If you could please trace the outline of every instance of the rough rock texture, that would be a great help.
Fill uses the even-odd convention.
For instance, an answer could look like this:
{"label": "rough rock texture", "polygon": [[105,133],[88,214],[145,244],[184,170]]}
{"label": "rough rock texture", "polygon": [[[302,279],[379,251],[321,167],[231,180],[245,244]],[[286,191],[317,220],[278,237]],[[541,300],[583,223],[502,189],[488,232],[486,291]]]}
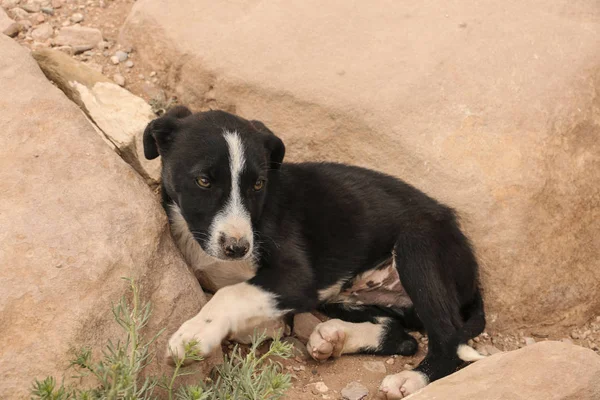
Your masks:
{"label": "rough rock texture", "polygon": [[286,141],[288,160],[329,160],[349,162],[382,170],[404,179],[458,210],[484,264],[482,275],[490,325],[498,329],[556,326],[581,323],[600,311],[600,269],[597,261],[600,255],[600,125],[598,89],[600,85],[600,2],[559,0],[549,4],[540,0],[472,1],[377,2],[360,5],[342,0],[323,1],[219,2],[182,0],[177,7],[167,7],[167,0],[137,1],[122,31],[121,43],[136,48],[139,59],[166,77],[181,101],[198,109],[219,108],[262,120]]}
{"label": "rough rock texture", "polygon": [[160,178],[160,159],[147,160],[143,153],[143,132],[148,123],[155,117],[150,106],[142,99],[113,83],[101,74],[61,52],[47,49],[40,49],[32,53],[34,57],[47,77],[57,85],[70,98],[83,108],[86,113],[94,122],[105,136],[116,148],[119,154],[143,176],[148,182],[153,184],[158,182]]}
{"label": "rough rock texture", "polygon": [[[99,350],[106,340],[121,333],[110,312],[110,305],[126,293],[127,285],[120,277],[131,277],[138,280],[143,299],[153,301],[154,314],[146,334],[151,335],[164,326],[167,330],[156,345],[158,359],[163,357],[167,338],[182,322],[196,313],[205,301],[204,295],[171,241],[163,211],[152,192],[135,171],[107,146],[94,131],[80,110],[46,79],[26,50],[5,36],[0,36],[0,124],[0,227],[0,377],[0,399],[27,398],[32,379],[54,374],[60,378],[68,365],[68,349],[88,344]],[[163,369],[165,364],[157,360],[152,368]],[[211,363],[200,363],[199,368],[209,367]]]}
{"label": "rough rock texture", "polygon": [[459,400],[485,399],[538,400],[595,400],[600,398],[600,357],[588,349],[559,342],[542,342],[519,350],[498,354],[477,362],[454,374],[433,383],[411,397],[412,400],[432,400],[436,399]]}
{"label": "rough rock texture", "polygon": [[10,18],[2,8],[0,8],[0,32],[3,32],[14,23],[16,22]]}

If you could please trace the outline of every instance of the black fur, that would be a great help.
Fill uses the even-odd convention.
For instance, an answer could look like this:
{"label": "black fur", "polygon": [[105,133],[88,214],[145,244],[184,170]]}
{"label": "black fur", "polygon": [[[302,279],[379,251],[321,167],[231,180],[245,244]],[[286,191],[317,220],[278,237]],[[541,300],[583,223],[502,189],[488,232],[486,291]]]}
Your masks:
{"label": "black fur", "polygon": [[[355,322],[376,321],[375,317],[386,317],[386,336],[377,354],[412,354],[417,350],[416,341],[404,330],[425,328],[429,338],[429,353],[416,370],[423,372],[433,381],[454,371],[461,363],[456,354],[457,346],[482,332],[485,325],[482,300],[478,283],[478,265],[469,241],[461,231],[453,210],[397,178],[359,167],[330,163],[282,163],[285,151],[283,143],[259,121],[249,121],[220,111],[192,114],[185,108],[178,108],[150,124],[145,132],[144,147],[147,158],[163,157],[163,198],[166,204],[177,203],[191,230],[199,233],[198,241],[202,246],[211,219],[224,202],[231,183],[225,175],[219,176],[227,167],[226,146],[222,137],[223,128],[237,131],[246,145],[248,168],[241,182],[245,205],[250,211],[257,248],[255,255],[258,268],[256,275],[249,282],[277,295],[279,308],[296,312],[310,311],[320,307],[328,315]],[[331,304],[320,304],[318,292],[343,279],[349,280],[358,274],[374,268],[390,257],[394,255],[402,284],[414,304],[414,309],[394,310],[372,306],[349,310]],[[199,189],[194,181],[205,167],[220,185],[211,191]],[[266,188],[259,193],[246,192],[246,188],[259,177],[266,179]]]}

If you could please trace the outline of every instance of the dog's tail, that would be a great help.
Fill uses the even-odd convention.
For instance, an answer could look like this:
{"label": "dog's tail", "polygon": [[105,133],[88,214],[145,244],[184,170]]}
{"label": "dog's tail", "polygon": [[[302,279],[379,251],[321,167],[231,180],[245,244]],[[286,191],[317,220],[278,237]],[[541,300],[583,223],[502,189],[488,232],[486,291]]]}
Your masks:
{"label": "dog's tail", "polygon": [[465,323],[457,333],[455,339],[458,344],[457,349],[457,354],[460,359],[467,362],[475,361],[486,358],[473,348],[467,344],[468,340],[477,336],[483,332],[486,323],[482,296],[480,291],[478,288],[472,300],[463,310],[465,317]]}

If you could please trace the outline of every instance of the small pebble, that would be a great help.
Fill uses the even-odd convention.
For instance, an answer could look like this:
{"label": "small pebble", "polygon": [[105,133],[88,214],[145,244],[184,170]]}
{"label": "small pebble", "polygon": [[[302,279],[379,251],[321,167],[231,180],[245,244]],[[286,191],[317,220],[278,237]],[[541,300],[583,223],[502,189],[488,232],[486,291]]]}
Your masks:
{"label": "small pebble", "polygon": [[125,84],[125,79],[122,75],[118,74],[114,74],[116,75],[113,75],[113,81],[116,83],[120,86],[124,86]]}
{"label": "small pebble", "polygon": [[15,22],[15,23],[10,24],[2,33],[12,38],[16,37],[19,33],[21,30],[21,24]]}
{"label": "small pebble", "polygon": [[154,71],[153,70],[150,74],[150,77],[152,77],[156,76],[157,73]]}
{"label": "small pebble", "polygon": [[133,61],[129,60],[125,63],[125,66],[128,68],[132,68],[134,65]]}
{"label": "small pebble", "polygon": [[329,390],[329,388],[322,382],[318,382],[314,384],[312,392],[315,394],[323,393],[327,393]]}
{"label": "small pebble", "polygon": [[574,339],[579,339],[580,337],[579,333],[575,331],[572,331],[571,334],[571,338]]}
{"label": "small pebble", "polygon": [[9,10],[9,14],[12,18],[17,20],[28,19],[29,17],[29,13],[21,8],[17,7],[15,7]]}
{"label": "small pebble", "polygon": [[391,365],[393,365],[395,361],[394,358],[388,358],[390,359],[386,360],[386,364]]}
{"label": "small pebble", "polygon": [[295,357],[295,361],[303,363],[305,359],[306,360],[311,359],[311,357],[306,347],[306,345],[296,338],[292,337],[285,337],[282,341],[287,344],[292,344],[292,353]]}
{"label": "small pebble", "polygon": [[47,23],[44,23],[35,28],[31,33],[32,38],[36,41],[41,42],[43,42],[50,38],[53,35],[54,31],[51,25]]}
{"label": "small pebble", "polygon": [[586,339],[591,333],[591,330],[587,330],[585,331],[584,331],[581,337],[582,339]]}
{"label": "small pebble", "polygon": [[535,339],[531,337],[525,337],[524,339],[524,343],[527,347],[528,346],[532,345],[536,343]]}
{"label": "small pebble", "polygon": [[110,44],[106,41],[103,40],[98,43],[97,47],[101,49],[108,49],[110,46]]}
{"label": "small pebble", "polygon": [[71,22],[75,23],[79,23],[83,21],[84,17],[81,13],[74,13],[70,18]]}
{"label": "small pebble", "polygon": [[117,51],[116,53],[115,51],[114,57],[116,57],[117,58],[119,62],[123,62],[127,60],[128,59],[128,55],[126,52],[122,51]]}
{"label": "small pebble", "polygon": [[70,21],[67,20],[61,23],[63,24],[60,24],[64,27],[70,26],[71,22],[70,24]]}
{"label": "small pebble", "polygon": [[40,3],[34,2],[30,2],[20,5],[20,8],[30,13],[36,13],[40,11],[41,7]]}
{"label": "small pebble", "polygon": [[74,54],[79,54],[92,49],[94,48],[94,46],[89,44],[84,44],[82,45],[76,45],[72,46]]}
{"label": "small pebble", "polygon": [[60,0],[52,0],[51,3],[51,4],[54,9],[58,9],[62,7],[62,1]]}
{"label": "small pebble", "polygon": [[116,65],[119,64],[119,60],[117,56],[111,56],[110,61],[111,59],[112,64]]}
{"label": "small pebble", "polygon": [[412,370],[413,368],[413,366],[409,364],[406,364],[402,367],[406,370]]}
{"label": "small pebble", "polygon": [[357,382],[351,382],[345,387],[341,390],[342,399],[347,400],[360,400],[365,399],[368,395],[368,389],[363,385]]}

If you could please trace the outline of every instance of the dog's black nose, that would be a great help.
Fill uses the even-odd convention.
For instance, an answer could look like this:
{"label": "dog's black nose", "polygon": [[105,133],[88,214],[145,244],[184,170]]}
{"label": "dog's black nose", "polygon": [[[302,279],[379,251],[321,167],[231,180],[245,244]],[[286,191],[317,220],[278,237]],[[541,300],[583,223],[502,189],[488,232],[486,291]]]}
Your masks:
{"label": "dog's black nose", "polygon": [[230,258],[241,258],[247,254],[250,246],[248,240],[244,238],[239,239],[235,238],[226,238],[222,243],[222,248],[225,255]]}

